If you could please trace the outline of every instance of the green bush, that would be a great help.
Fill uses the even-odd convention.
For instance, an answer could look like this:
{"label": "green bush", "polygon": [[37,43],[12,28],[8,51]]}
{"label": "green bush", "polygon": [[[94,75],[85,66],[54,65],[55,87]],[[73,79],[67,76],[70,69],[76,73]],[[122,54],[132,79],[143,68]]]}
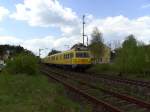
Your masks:
{"label": "green bush", "polygon": [[113,70],[113,65],[112,64],[104,63],[102,64],[98,64],[94,65],[89,69],[86,71],[90,72],[101,73],[106,72],[110,71],[109,72]]}
{"label": "green bush", "polygon": [[33,75],[31,74],[37,74],[38,70],[38,59],[34,56],[30,54],[20,53],[22,54],[20,54],[16,56],[12,59],[8,60],[7,65],[5,71],[6,71],[13,74],[25,73]]}

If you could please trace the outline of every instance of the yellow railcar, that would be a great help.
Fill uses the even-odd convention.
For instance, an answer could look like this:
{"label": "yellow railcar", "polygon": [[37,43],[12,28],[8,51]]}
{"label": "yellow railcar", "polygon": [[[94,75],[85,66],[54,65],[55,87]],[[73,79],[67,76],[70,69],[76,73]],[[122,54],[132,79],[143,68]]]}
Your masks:
{"label": "yellow railcar", "polygon": [[87,50],[83,51],[85,50],[81,51],[80,49],[80,51],[74,50],[68,50],[70,51],[66,51],[52,55],[45,57],[43,60],[44,63],[49,64],[61,66],[71,67],[72,68],[76,68],[80,67],[81,68],[85,68],[90,67],[91,63],[91,59],[90,52]]}

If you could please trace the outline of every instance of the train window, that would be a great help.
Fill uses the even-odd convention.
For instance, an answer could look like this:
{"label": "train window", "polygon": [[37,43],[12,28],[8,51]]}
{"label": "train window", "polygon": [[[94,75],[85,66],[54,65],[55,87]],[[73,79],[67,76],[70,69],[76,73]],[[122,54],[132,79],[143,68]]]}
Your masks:
{"label": "train window", "polygon": [[68,59],[73,58],[73,53],[69,53],[71,54],[64,54],[64,59]]}
{"label": "train window", "polygon": [[73,58],[73,53],[71,53],[70,56],[70,58]]}
{"label": "train window", "polygon": [[66,60],[68,58],[68,54],[66,54]]}
{"label": "train window", "polygon": [[69,55],[68,53],[66,58],[69,59]]}
{"label": "train window", "polygon": [[64,59],[66,59],[66,54],[64,54]]}
{"label": "train window", "polygon": [[77,52],[76,55],[76,57],[84,58],[88,58],[89,56],[90,55],[86,52]]}

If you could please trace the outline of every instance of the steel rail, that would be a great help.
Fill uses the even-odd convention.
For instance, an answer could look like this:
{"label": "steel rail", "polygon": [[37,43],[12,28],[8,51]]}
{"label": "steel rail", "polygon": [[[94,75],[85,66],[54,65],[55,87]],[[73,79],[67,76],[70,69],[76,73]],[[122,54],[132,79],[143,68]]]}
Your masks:
{"label": "steel rail", "polygon": [[55,73],[53,70],[53,73],[60,75],[66,78],[70,78],[68,79],[74,80],[80,83],[88,86],[94,89],[96,89],[102,91],[106,93],[114,96],[123,100],[127,101],[131,103],[133,103],[139,106],[140,107],[141,107],[145,108],[150,109],[150,103],[148,102],[143,101],[141,100],[128,95],[121,94],[116,92],[105,89],[101,87],[98,87],[93,84],[90,84],[84,81],[82,81],[78,79],[79,80],[72,78],[72,77],[61,74],[60,73],[55,71]]}
{"label": "steel rail", "polygon": [[60,79],[57,78],[52,75],[48,72],[43,70],[40,71],[42,72],[51,78],[62,84],[66,87],[72,91],[76,92],[77,93],[88,100],[88,101],[92,102],[92,103],[97,105],[98,106],[102,106],[111,112],[125,112],[121,110],[116,107],[113,106],[103,101],[99,100],[95,97],[90,95],[87,93],[86,93],[83,91],[65,82]]}

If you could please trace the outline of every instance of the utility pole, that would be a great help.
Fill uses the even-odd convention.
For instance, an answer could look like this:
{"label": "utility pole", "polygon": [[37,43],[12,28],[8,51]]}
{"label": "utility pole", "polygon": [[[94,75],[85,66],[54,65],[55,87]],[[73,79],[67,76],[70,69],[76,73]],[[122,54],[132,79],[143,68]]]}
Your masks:
{"label": "utility pole", "polygon": [[84,27],[85,23],[84,18],[85,20],[85,15],[83,15],[83,46],[84,44],[84,35],[85,37],[84,31]]}
{"label": "utility pole", "polygon": [[39,49],[39,59],[41,55],[41,50],[42,50],[44,49]]}
{"label": "utility pole", "polygon": [[41,51],[43,50],[50,49],[48,48],[39,48],[39,59],[41,55]]}
{"label": "utility pole", "polygon": [[88,36],[86,34],[87,38],[87,47],[88,45]]}

